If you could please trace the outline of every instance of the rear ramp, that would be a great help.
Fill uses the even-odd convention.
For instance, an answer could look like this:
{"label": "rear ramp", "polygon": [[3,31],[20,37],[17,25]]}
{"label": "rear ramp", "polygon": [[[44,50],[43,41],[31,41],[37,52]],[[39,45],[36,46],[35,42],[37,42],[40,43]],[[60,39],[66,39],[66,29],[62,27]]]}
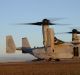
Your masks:
{"label": "rear ramp", "polygon": [[15,53],[16,49],[16,47],[12,36],[11,35],[7,35],[9,36],[6,36],[6,53]]}

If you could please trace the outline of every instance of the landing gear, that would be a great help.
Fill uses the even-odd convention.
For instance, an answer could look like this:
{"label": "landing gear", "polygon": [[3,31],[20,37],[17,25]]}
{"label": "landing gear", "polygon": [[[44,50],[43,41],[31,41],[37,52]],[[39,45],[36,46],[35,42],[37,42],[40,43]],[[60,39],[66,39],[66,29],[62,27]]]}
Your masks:
{"label": "landing gear", "polygon": [[79,48],[78,47],[74,47],[73,50],[74,57],[78,57],[79,55]]}
{"label": "landing gear", "polygon": [[60,61],[60,59],[55,59],[55,61]]}
{"label": "landing gear", "polygon": [[54,59],[50,58],[49,57],[48,61],[52,61]]}
{"label": "landing gear", "polygon": [[33,61],[43,61],[45,59],[41,59],[40,58],[32,60]]}

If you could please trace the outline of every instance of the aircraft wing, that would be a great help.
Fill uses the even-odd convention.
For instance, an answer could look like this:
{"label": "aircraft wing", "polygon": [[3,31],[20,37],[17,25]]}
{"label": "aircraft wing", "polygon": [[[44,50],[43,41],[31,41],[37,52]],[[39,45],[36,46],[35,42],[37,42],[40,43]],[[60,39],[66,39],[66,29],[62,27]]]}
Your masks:
{"label": "aircraft wing", "polygon": [[54,36],[54,41],[55,45],[57,45],[65,43],[65,42],[55,37]]}

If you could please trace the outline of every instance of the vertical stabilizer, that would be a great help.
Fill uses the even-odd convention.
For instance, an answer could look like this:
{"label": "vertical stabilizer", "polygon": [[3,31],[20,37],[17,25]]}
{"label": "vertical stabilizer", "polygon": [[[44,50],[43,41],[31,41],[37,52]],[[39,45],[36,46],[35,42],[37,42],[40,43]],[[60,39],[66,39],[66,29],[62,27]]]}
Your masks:
{"label": "vertical stabilizer", "polygon": [[22,48],[31,48],[27,38],[25,37],[23,38],[22,39]]}
{"label": "vertical stabilizer", "polygon": [[8,36],[6,36],[6,52],[9,53],[14,53],[16,51],[16,47],[12,36],[10,35]]}

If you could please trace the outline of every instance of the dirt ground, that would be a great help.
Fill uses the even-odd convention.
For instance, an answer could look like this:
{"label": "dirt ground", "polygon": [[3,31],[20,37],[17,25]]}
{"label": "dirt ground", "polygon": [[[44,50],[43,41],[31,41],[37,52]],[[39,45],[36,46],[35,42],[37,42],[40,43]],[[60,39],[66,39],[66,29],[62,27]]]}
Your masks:
{"label": "dirt ground", "polygon": [[59,61],[55,62],[14,62],[10,63],[12,62],[8,63],[0,63],[0,75],[80,75],[80,62],[64,62]]}

